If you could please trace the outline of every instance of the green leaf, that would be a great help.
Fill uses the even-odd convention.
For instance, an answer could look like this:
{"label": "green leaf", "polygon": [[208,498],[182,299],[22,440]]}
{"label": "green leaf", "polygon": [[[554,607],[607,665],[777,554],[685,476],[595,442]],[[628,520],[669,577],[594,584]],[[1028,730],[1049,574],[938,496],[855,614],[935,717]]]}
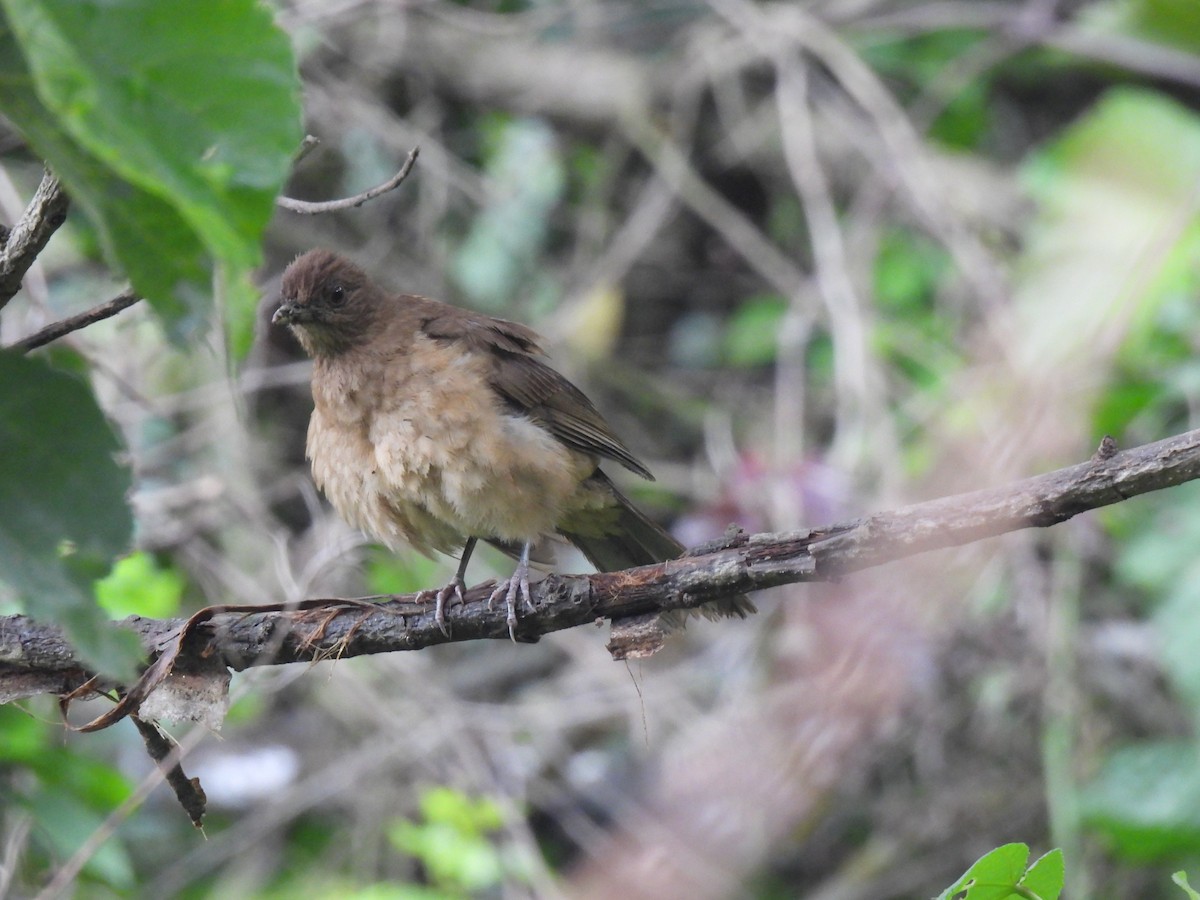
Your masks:
{"label": "green leaf", "polygon": [[1034,335],[1014,365],[1050,365],[1061,355],[1089,343],[1098,322],[1129,322],[1133,334],[1152,321],[1193,269],[1200,225],[1180,218],[1187,208],[1187,195],[1200,177],[1200,116],[1156,92],[1113,88],[1053,144],[1032,159],[1023,172],[1039,204],[1039,213],[1029,232],[1013,298],[1020,315],[1013,326]]}
{"label": "green leaf", "polygon": [[132,674],[141,649],[134,635],[114,629],[93,601],[92,581],[109,568],[110,560],[127,549],[132,535],[132,518],[124,497],[130,485],[129,473],[112,458],[121,446],[87,386],[75,377],[53,370],[41,361],[9,353],[0,353],[0,510],[0,576],[16,590],[30,616],[60,625],[89,667],[126,679]]}
{"label": "green leaf", "polygon": [[[946,73],[953,70],[961,58],[970,56],[986,37],[985,32],[977,30],[945,29],[922,34],[916,37],[904,36],[895,39],[875,32],[861,48],[862,55],[906,98],[915,95],[918,91],[940,93],[947,80]],[[975,78],[956,88],[953,95],[945,98],[945,103],[929,130],[930,137],[952,147],[967,149],[977,146],[984,138],[992,125],[988,97],[990,78],[986,76]]]}
{"label": "green leaf", "polygon": [[1190,885],[1186,873],[1182,871],[1177,871],[1172,876],[1173,882],[1182,888],[1187,894],[1190,900],[1200,900],[1200,893],[1193,889]]}
{"label": "green leaf", "polygon": [[0,744],[0,762],[19,763],[26,765],[34,765],[44,755],[48,724],[12,704],[0,706],[0,733],[4,734],[4,739]]}
{"label": "green leaf", "polygon": [[[104,826],[105,815],[92,809],[77,796],[61,785],[44,783],[43,788],[28,801],[35,825],[34,833],[40,843],[48,846],[55,856],[65,859],[75,852],[93,833]],[[84,871],[116,888],[131,889],[135,882],[134,868],[126,846],[120,839],[114,837],[105,841],[85,865]]]}
{"label": "green leaf", "polygon": [[917,316],[924,315],[928,317],[933,310],[934,293],[949,267],[947,253],[934,242],[920,233],[904,228],[893,228],[883,232],[874,266],[874,293],[877,301],[884,309],[897,315]]}
{"label": "green leaf", "polygon": [[398,819],[389,827],[388,836],[394,846],[422,861],[435,885],[454,893],[475,893],[495,885],[502,879],[505,869],[504,858],[488,837],[489,833],[499,829],[503,822],[502,814],[495,802],[487,798],[474,799],[450,787],[433,787],[422,792],[420,803],[423,819],[421,824]]}
{"label": "green leaf", "polygon": [[1015,891],[1026,872],[1029,849],[1027,845],[1020,843],[1010,843],[994,849],[979,859],[950,887],[939,896],[936,900],[954,900],[962,894],[963,900],[1005,900],[1011,896],[1018,896]]}
{"label": "green leaf", "polygon": [[1192,52],[1200,51],[1200,5],[1193,0],[1127,0],[1119,4],[1097,4],[1097,8],[1087,19],[1098,24],[1096,29],[1123,36],[1135,35]]}
{"label": "green leaf", "polygon": [[260,238],[301,136],[297,78],[288,38],[273,24],[271,10],[254,0],[213,0],[204,4],[167,4],[149,0],[0,0],[8,22],[0,52],[0,108],[26,134],[96,225],[104,247],[171,324],[208,312],[209,275],[218,265],[240,301],[245,301],[244,276],[260,259]]}
{"label": "green leaf", "polygon": [[148,298],[167,325],[172,337],[182,341],[193,335],[203,321],[213,272],[201,243],[170,204],[120,179],[71,141],[60,129],[56,117],[42,105],[32,87],[32,80],[10,31],[0,30],[0,109],[21,131],[53,169],[68,190],[75,207],[81,209],[93,223],[104,254],[111,264],[125,271],[139,292]]}
{"label": "green leaf", "polygon": [[1196,744],[1185,740],[1168,741],[1164,740],[1119,750],[1110,757],[1097,777],[1086,787],[1081,797],[1084,822],[1106,836],[1117,853],[1128,859],[1143,862],[1166,858],[1177,854],[1200,851],[1200,769],[1196,768]]}
{"label": "green leaf", "polygon": [[474,800],[459,791],[446,787],[434,787],[424,792],[421,798],[421,809],[426,819],[432,823],[445,823],[465,834],[480,834],[499,829],[503,823],[502,813],[496,803],[486,797]]}
{"label": "green leaf", "polygon": [[254,242],[271,214],[276,190],[286,173],[301,136],[295,111],[297,83],[288,40],[273,24],[269,8],[253,0],[213,0],[197,5],[164,4],[155,0],[3,0],[42,97],[76,140],[126,180],[172,202],[221,259],[252,266],[259,258]]}
{"label": "green leaf", "polygon": [[784,298],[773,294],[763,294],[752,297],[741,303],[729,320],[724,339],[724,358],[729,365],[740,367],[750,367],[770,364],[775,360],[779,342],[779,330],[788,305]]}
{"label": "green leaf", "polygon": [[170,617],[178,612],[185,583],[184,578],[176,570],[159,568],[151,554],[136,552],[118,561],[106,577],[96,582],[95,588],[97,601],[113,618],[119,619],[131,615],[159,618]]}
{"label": "green leaf", "polygon": [[1065,884],[1065,869],[1062,849],[1053,849],[1042,856],[1030,867],[1020,881],[1020,886],[1033,893],[1041,900],[1057,900]]}
{"label": "green leaf", "polygon": [[412,553],[398,554],[378,548],[372,548],[368,555],[365,577],[369,593],[380,595],[407,594],[426,588],[433,583],[443,565],[438,561]]}
{"label": "green leaf", "polygon": [[[1160,660],[1173,686],[1191,706],[1193,711],[1200,711],[1200,654],[1196,654],[1197,643],[1200,639],[1200,567],[1193,562],[1180,575],[1178,581],[1167,589],[1165,598],[1153,612],[1153,623],[1157,631]],[[1174,541],[1178,551],[1179,532],[1168,536],[1159,535],[1163,543]],[[1190,514],[1178,517],[1192,521],[1200,517]]]}

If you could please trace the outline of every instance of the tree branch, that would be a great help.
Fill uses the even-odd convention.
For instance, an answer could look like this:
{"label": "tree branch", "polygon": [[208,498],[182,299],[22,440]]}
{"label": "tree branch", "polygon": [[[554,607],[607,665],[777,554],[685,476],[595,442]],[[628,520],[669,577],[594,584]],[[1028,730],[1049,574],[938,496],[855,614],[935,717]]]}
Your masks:
{"label": "tree branch", "polygon": [[[791,583],[827,580],[923,552],[965,544],[1020,529],[1055,525],[1080,513],[1200,477],[1200,429],[1119,453],[1108,438],[1090,461],[1004,486],[930,501],[840,524],[788,533],[748,535],[737,533],[668,562],[611,573],[549,576],[532,588],[536,609],[523,611],[517,632],[519,639],[536,640],[540,635],[585,624],[665,610],[692,608],[718,597]],[[416,602],[415,596],[311,600],[294,607],[213,607],[196,617],[185,634],[174,665],[198,671],[285,663],[417,649],[450,641],[509,638],[504,609],[487,609],[488,585],[469,590],[465,603],[449,610],[450,637],[444,636],[434,620],[432,604]],[[89,676],[55,627],[20,616],[0,617],[0,702],[40,692],[61,692],[82,684]],[[131,618],[122,624],[138,633],[153,654],[179,638],[184,621]]]}
{"label": "tree branch", "polygon": [[24,276],[53,234],[65,222],[68,205],[68,199],[55,176],[47,169],[36,192],[19,220],[14,224],[0,247],[0,309],[3,309],[20,288]]}
{"label": "tree branch", "polygon": [[414,147],[399,171],[386,182],[353,196],[336,200],[317,202],[302,201],[284,196],[277,197],[276,203],[280,207],[296,213],[312,215],[358,207],[371,200],[395,189],[407,178],[417,159],[420,148]]}
{"label": "tree branch", "polygon": [[27,352],[42,346],[73,332],[110,317],[140,301],[140,296],[129,289],[109,300],[80,313],[52,323],[29,336],[13,343],[9,348],[23,352]]}

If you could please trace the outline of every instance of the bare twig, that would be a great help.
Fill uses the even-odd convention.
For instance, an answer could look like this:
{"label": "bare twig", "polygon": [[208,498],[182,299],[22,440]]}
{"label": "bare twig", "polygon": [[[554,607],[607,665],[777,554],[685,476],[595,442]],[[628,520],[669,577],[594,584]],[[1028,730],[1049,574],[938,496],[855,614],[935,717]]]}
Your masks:
{"label": "bare twig", "polygon": [[68,334],[115,315],[138,302],[142,298],[130,289],[107,301],[73,316],[54,322],[35,333],[12,344],[9,348],[25,352],[41,347]]}
{"label": "bare twig", "polygon": [[316,137],[312,135],[306,135],[302,141],[299,149],[296,154],[293,161],[293,165],[298,164],[304,159],[320,145],[320,140]]}
{"label": "bare twig", "polygon": [[304,201],[282,196],[275,201],[280,207],[301,214],[314,215],[357,207],[396,188],[406,179],[414,165],[419,153],[419,148],[413,147],[401,169],[391,178],[382,184],[354,196],[331,201],[317,202]]}
{"label": "bare twig", "polygon": [[177,747],[155,723],[132,716],[134,724],[144,741],[148,754],[161,769],[167,781],[195,827],[201,829],[206,809],[206,798],[197,778],[188,779],[181,766],[181,753]]}
{"label": "bare twig", "polygon": [[[614,573],[549,577],[534,586],[535,609],[523,613],[517,634],[525,640],[598,620],[695,607],[718,597],[796,582],[825,581],[922,552],[964,544],[1016,530],[1057,524],[1085,511],[1200,477],[1200,429],[1150,444],[1000,487],[938,499],[848,522],[800,532],[756,535],[719,545],[718,550]],[[124,625],[138,632],[148,649],[162,648],[172,637],[179,645],[177,661],[202,660],[240,670],[252,666],[418,649],[435,644],[486,638],[508,640],[505,609],[487,609],[488,585],[469,590],[465,603],[450,611],[451,636],[444,635],[435,621],[432,607],[410,596],[305,601],[291,609],[250,612],[253,607],[216,607],[193,618],[197,627],[181,636],[182,620],[129,619]],[[0,646],[20,649],[0,663],[0,695],[13,700],[38,681],[27,678],[30,672],[62,672],[62,683],[79,685],[89,677],[58,630],[17,615],[0,619]]]}
{"label": "bare twig", "polygon": [[69,201],[58,180],[50,171],[46,170],[35,194],[19,220],[13,225],[0,249],[0,309],[3,309],[20,288],[25,274],[41,252],[55,231],[65,222]]}
{"label": "bare twig", "polygon": [[691,164],[685,151],[675,143],[648,118],[626,118],[621,123],[625,136],[655,169],[660,178],[675,192],[681,202],[712,227],[767,282],[784,296],[791,296],[809,284],[807,276],[790,258],[767,239],[759,228],[740,210],[711,186]]}

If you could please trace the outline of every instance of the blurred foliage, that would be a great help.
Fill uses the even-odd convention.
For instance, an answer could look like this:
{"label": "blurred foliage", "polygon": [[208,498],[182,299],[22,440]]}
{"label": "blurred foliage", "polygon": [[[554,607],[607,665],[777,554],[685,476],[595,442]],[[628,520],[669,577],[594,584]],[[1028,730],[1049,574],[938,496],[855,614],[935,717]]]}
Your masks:
{"label": "blurred foliage", "polygon": [[724,361],[731,366],[742,368],[766,365],[774,362],[778,348],[779,330],[787,310],[787,301],[780,296],[768,294],[747,298],[729,318],[724,339]]}
{"label": "blurred foliage", "polygon": [[959,355],[954,351],[953,336],[956,322],[937,307],[938,290],[951,271],[945,250],[926,236],[913,230],[896,228],[883,233],[873,271],[874,297],[878,305],[879,319],[873,338],[879,352],[888,355],[895,366],[920,389],[936,389],[940,381],[950,379],[959,369]]}
{"label": "blurred foliage", "polygon": [[161,568],[149,553],[135,552],[117,561],[108,575],[96,582],[95,588],[97,602],[114,620],[133,615],[154,618],[166,618],[178,614],[186,581],[179,572],[171,568]]}
{"label": "blurred foliage", "polygon": [[964,29],[934,32],[914,39],[885,40],[866,44],[863,56],[883,75],[888,77],[890,85],[903,97],[911,99],[927,92],[941,93],[947,81],[955,91],[944,103],[928,129],[929,136],[950,148],[968,150],[976,148],[987,135],[992,124],[993,112],[988,103],[989,80],[986,76],[963,79],[946,78],[957,60],[968,56],[987,36],[985,32]]}
{"label": "blurred foliage", "polygon": [[[132,792],[132,786],[114,765],[75,752],[64,746],[50,723],[15,706],[0,706],[0,800],[7,815],[26,814],[34,824],[31,833],[36,857],[64,859],[76,850]],[[132,889],[137,881],[128,843],[120,836],[108,839],[87,863],[83,875],[118,889]],[[23,777],[11,777],[19,771]]]}
{"label": "blurred foliage", "polygon": [[97,228],[110,263],[130,276],[134,287],[155,305],[174,337],[184,341],[210,320],[212,271],[219,271],[230,311],[252,309],[255,295],[248,276],[260,259],[260,239],[301,138],[297,80],[289,40],[272,22],[269,9],[253,0],[218,0],[198,10],[141,0],[102,3],[71,0],[4,0],[0,34],[6,71],[0,81],[0,110],[18,127],[57,174]]}
{"label": "blurred foliage", "polygon": [[398,820],[388,830],[388,836],[397,849],[418,859],[427,873],[432,889],[425,895],[431,897],[451,897],[469,895],[497,886],[505,874],[505,858],[492,841],[492,835],[502,827],[503,819],[499,806],[487,798],[473,799],[449,787],[431,787],[420,794],[421,821]]}
{"label": "blurred foliage", "polygon": [[1100,11],[1101,15],[1112,17],[1113,21],[1110,27],[1121,29],[1148,39],[1192,51],[1200,50],[1200,6],[1187,0],[1126,0],[1126,2],[1105,5]]}
{"label": "blurred foliage", "polygon": [[1181,871],[1173,874],[1173,881],[1184,890],[1190,900],[1200,900],[1200,893],[1191,888],[1186,873]]}
{"label": "blurred foliage", "polygon": [[[909,207],[897,184],[907,161],[886,105],[846,113],[847,97],[868,97],[836,67],[812,66],[821,148],[861,305],[855,320],[878,392],[861,439],[916,483],[947,467],[943,439],[993,428],[999,387],[968,367],[987,336],[1038,389],[1023,404],[1065,393],[1060,419],[1080,448],[1107,433],[1131,444],[1187,428],[1200,407],[1200,227],[1192,213],[1200,171],[1200,93],[1178,70],[1200,50],[1200,20],[1193,0],[1080,3],[1068,40],[1038,47],[1017,21],[906,25],[831,19],[943,163],[977,173],[975,207],[948,192]],[[347,76],[365,92],[341,91],[315,118],[335,159],[317,187],[354,192],[389,175],[398,143],[422,141],[422,168],[376,219],[346,218],[272,237],[275,262],[319,238],[442,285],[453,300],[549,329],[576,367],[595,369],[597,391],[627,395],[621,426],[661,456],[660,482],[627,488],[655,508],[765,524],[782,489],[767,466],[778,408],[772,380],[789,311],[816,311],[803,349],[807,458],[782,463],[832,493],[820,475],[821,439],[842,427],[840,354],[848,345],[808,284],[791,295],[729,248],[749,229],[811,275],[813,227],[771,116],[775,75],[722,55],[703,89],[694,73],[656,94],[652,116],[708,185],[743,218],[720,232],[703,197],[689,194],[656,219],[645,188],[670,167],[627,141],[620,122],[472,100],[478,85],[383,70],[416,47],[358,53],[388,20],[422,11],[353,3],[353,15],[280,6],[314,81]],[[222,0],[195,9],[143,0],[103,2],[0,0],[0,111],[62,179],[86,221],[46,305],[51,310],[95,249],[149,299],[170,341],[194,346],[218,314],[237,360],[257,336],[249,275],[301,133],[293,50],[267,4]],[[429,744],[377,745],[372,760],[395,754],[397,778],[368,775],[323,794],[317,780],[254,811],[216,811],[213,846],[227,833],[242,867],[229,875],[190,844],[186,896],[407,898],[494,895],[537,883],[506,833],[503,809],[527,809],[535,839],[566,848],[549,863],[566,869],[577,846],[545,823],[559,812],[589,837],[607,825],[608,781],[583,803],[566,773],[614,768],[665,724],[608,708],[589,721],[580,713],[595,685],[538,695],[530,685],[576,649],[546,641],[534,675],[512,672],[514,648],[457,648],[364,672],[357,697],[252,688],[235,703],[227,725],[236,734],[283,736],[331,778],[382,721]],[[95,667],[128,672],[133,651],[107,629],[107,616],[175,616],[202,590],[211,602],[280,595],[283,519],[298,542],[287,590],[325,591],[319,560],[330,534],[298,536],[318,504],[307,494],[285,515],[251,485],[288,475],[278,450],[254,473],[224,471],[253,441],[202,415],[212,360],[173,351],[141,324],[35,361],[0,353],[0,576],[31,615],[60,622]],[[1165,872],[1200,859],[1200,564],[1200,488],[1193,484],[1094,515],[1080,622],[1152,629],[1153,688],[1176,716],[1174,729],[1134,726],[1102,711],[1079,726],[1078,771],[1077,798],[1088,852],[1066,864],[1168,891]],[[6,828],[23,815],[32,827],[18,882],[41,885],[129,795],[137,741],[67,742],[42,718],[0,707],[0,794]],[[617,9],[621,40],[606,46],[598,24],[564,15],[539,38],[575,52],[641,60],[712,51],[711,33],[730,24],[703,5]],[[995,635],[1025,591],[1022,576],[992,566],[973,589],[992,669],[962,689],[968,732],[1005,715],[1024,674]],[[177,835],[145,809],[87,862],[80,891],[137,895],[177,864]],[[835,878],[871,823],[855,804],[851,822],[802,823],[764,883],[780,897]],[[1007,844],[981,858],[942,896],[953,900],[1060,895],[1065,857],[1056,850],[1030,864],[1027,845]],[[353,576],[330,587],[403,594],[439,583],[445,563],[371,549]],[[446,772],[447,748],[422,729],[478,720],[479,788],[411,787]],[[554,4],[430,4],[451,23],[480,15],[490,42],[559,12]],[[964,287],[963,231],[970,230],[1013,282],[997,311]],[[886,896],[927,896],[964,865],[962,828],[948,841],[913,837],[911,867],[949,876]],[[687,688],[758,682],[713,650]],[[128,495],[163,487],[169,514],[139,517],[135,553]],[[1104,59],[1064,50],[1131,34],[1144,40]],[[1059,377],[1079,356],[1111,341],[1114,351],[1073,383]],[[523,737],[499,753],[491,740],[501,702]],[[526,803],[524,780],[561,792],[542,809]],[[569,720],[539,760],[529,734]],[[820,835],[820,863],[797,864],[807,833]],[[1036,714],[1001,729],[1038,741]],[[106,417],[129,404],[122,445]],[[953,756],[953,740],[930,739],[921,753]],[[677,711],[704,708],[676,684]],[[374,698],[425,704],[380,712]],[[767,613],[749,627],[796,627]],[[223,480],[211,500],[203,477],[216,470]],[[921,5],[883,4],[899,20]],[[742,657],[779,652],[767,638]],[[790,667],[770,657],[771,679]]]}
{"label": "blurred foliage", "polygon": [[1194,855],[1200,851],[1200,781],[1197,763],[1200,753],[1194,741],[1149,741],[1114,751],[1105,761],[1103,769],[1087,787],[1083,796],[1083,816],[1088,825],[1103,834],[1115,851],[1128,859],[1141,862],[1177,859],[1183,854]]}
{"label": "blurred foliage", "polygon": [[375,547],[369,554],[365,575],[366,586],[372,594],[385,595],[414,593],[427,587],[435,580],[438,567],[437,561],[412,553],[399,555]]}
{"label": "blurred foliage", "polygon": [[127,549],[134,523],[124,497],[130,485],[129,473],[112,459],[120,444],[86,384],[76,377],[56,370],[41,362],[5,352],[0,353],[0,420],[3,424],[3,438],[0,442],[0,507],[11,512],[0,519],[0,576],[15,589],[31,616],[59,623],[91,666],[128,679],[142,653],[135,636],[111,629],[94,602],[90,583],[108,567],[108,560]]}
{"label": "blurred foliage", "polygon": [[[494,188],[494,198],[479,211],[454,258],[453,271],[458,285],[474,306],[496,315],[510,307],[519,288],[531,293],[543,310],[553,299],[555,287],[544,281],[537,264],[546,239],[549,214],[561,198],[565,184],[563,164],[552,129],[545,122],[535,119],[514,119],[493,115],[484,118],[480,125],[484,145],[483,168]],[[527,299],[517,307],[529,311],[531,305]]]}
{"label": "blurred foliage", "polygon": [[[256,305],[249,272],[261,259],[260,239],[300,138],[297,81],[289,43],[264,6],[251,0],[222,0],[199,11],[136,0],[107,3],[6,0],[0,7],[0,110],[53,169],[96,230],[108,259],[153,304],[175,340],[193,339],[212,317],[212,273],[218,270],[228,318],[245,317]],[[6,510],[26,510],[24,518],[9,514],[0,552],[5,580],[18,589],[31,615],[63,624],[92,667],[128,678],[140,650],[136,641],[103,625],[89,585],[129,543],[132,522],[124,497],[131,481],[112,459],[117,446],[85,382],[54,373],[41,363],[3,357],[5,440],[1,446]]]}

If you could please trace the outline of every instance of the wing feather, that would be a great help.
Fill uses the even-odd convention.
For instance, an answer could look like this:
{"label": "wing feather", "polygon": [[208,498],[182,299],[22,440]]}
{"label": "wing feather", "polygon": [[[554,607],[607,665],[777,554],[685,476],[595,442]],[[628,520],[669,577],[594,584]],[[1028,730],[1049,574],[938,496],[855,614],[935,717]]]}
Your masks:
{"label": "wing feather", "polygon": [[562,442],[583,452],[611,459],[640,475],[652,480],[651,472],[624,445],[588,398],[566,378],[538,358],[542,353],[539,336],[531,329],[517,323],[469,312],[452,306],[422,321],[422,330],[432,338],[463,341],[472,349],[489,353],[492,362],[491,385],[504,402],[540,423]]}

